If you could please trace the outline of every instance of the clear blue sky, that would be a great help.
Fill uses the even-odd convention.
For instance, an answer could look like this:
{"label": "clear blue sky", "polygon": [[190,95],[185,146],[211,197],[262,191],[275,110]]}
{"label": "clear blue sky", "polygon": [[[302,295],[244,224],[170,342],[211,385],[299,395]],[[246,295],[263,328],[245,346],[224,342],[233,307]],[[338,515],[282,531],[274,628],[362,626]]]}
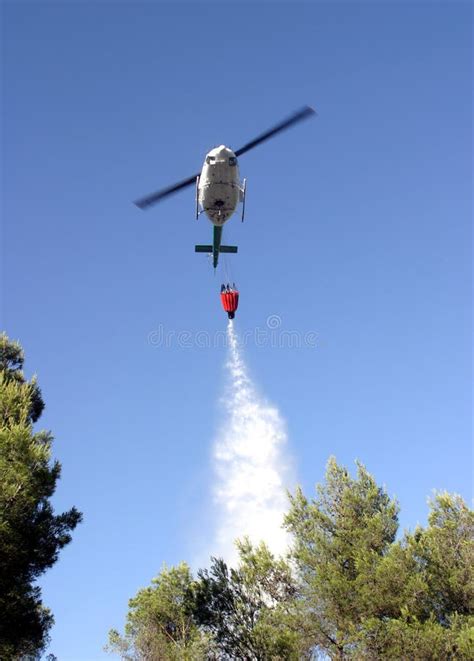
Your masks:
{"label": "clear blue sky", "polygon": [[218,400],[223,384],[225,350],[152,346],[148,337],[158,329],[216,332],[227,324],[216,294],[221,280],[192,246],[209,241],[211,226],[204,217],[196,224],[192,188],[145,213],[130,204],[134,198],[198,171],[207,150],[223,142],[235,148],[306,102],[315,106],[320,115],[241,158],[241,174],[249,179],[246,223],[233,218],[225,230],[226,241],[239,243],[240,253],[228,259],[241,290],[238,333],[264,327],[269,314],[282,317],[282,329],[317,333],[317,348],[246,347],[247,362],[262,390],[286,418],[298,479],[308,494],[322,478],[330,454],[350,467],[358,457],[400,502],[403,528],[426,522],[426,499],[436,487],[471,496],[470,394],[470,285],[472,13],[468,3],[205,4],[3,2],[3,168],[3,327],[26,348],[28,374],[37,373],[47,407],[40,423],[56,435],[55,452],[64,469],[54,502],[59,511],[75,504],[85,517],[56,566],[41,580],[45,600],[57,618],[50,649],[63,661],[103,659],[108,628],[122,627],[128,599],[166,564],[193,559],[212,531],[210,450],[220,414]]}

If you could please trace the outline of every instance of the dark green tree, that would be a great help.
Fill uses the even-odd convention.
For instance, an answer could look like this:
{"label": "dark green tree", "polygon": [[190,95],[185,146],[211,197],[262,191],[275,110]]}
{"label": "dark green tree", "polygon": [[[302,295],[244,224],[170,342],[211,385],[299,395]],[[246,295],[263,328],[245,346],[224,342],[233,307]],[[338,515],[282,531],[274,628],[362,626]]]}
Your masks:
{"label": "dark green tree", "polygon": [[303,659],[307,656],[298,631],[292,625],[291,606],[295,600],[296,592],[290,568],[285,559],[276,559],[265,544],[255,547],[246,539],[237,543],[240,561],[237,568],[229,568],[222,559],[213,558],[210,570],[199,570],[196,605],[196,620],[202,627],[211,632],[219,652],[219,659],[261,660],[266,659]]}
{"label": "dark green tree", "polygon": [[0,338],[0,599],[0,659],[38,658],[48,640],[48,633],[53,621],[52,613],[42,605],[40,588],[35,585],[35,580],[56,562],[60,549],[71,541],[71,532],[81,520],[81,514],[74,508],[62,514],[55,515],[50,502],[60,475],[60,463],[51,461],[52,435],[44,431],[35,432],[33,426],[40,416],[44,406],[40,390],[35,379],[27,381],[23,373],[24,355],[19,343],[10,341],[4,333]]}

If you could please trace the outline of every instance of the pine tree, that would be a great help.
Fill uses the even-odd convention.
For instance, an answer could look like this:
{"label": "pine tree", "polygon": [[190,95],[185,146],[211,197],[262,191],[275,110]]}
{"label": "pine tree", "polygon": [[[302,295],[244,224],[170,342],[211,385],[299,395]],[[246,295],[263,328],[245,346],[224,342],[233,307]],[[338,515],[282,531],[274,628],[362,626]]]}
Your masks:
{"label": "pine tree", "polygon": [[288,661],[308,658],[297,629],[291,626],[292,608],[295,601],[296,593],[290,566],[284,559],[274,557],[264,542],[255,548],[248,539],[237,542],[240,562],[236,568],[228,567],[223,559],[213,558],[210,570],[199,570],[198,575],[195,615],[197,622],[212,635],[219,653],[218,659],[236,659],[250,661],[267,659]]}
{"label": "pine tree", "polygon": [[369,661],[411,659],[418,661],[469,661],[474,658],[474,515],[459,496],[443,493],[433,498],[427,528],[418,527],[398,540],[398,505],[363,467],[360,463],[355,479],[332,458],[328,463],[325,482],[317,487],[316,497],[310,501],[299,488],[291,498],[286,526],[291,536],[289,558],[275,558],[264,543],[255,548],[247,539],[237,544],[241,561],[233,569],[222,559],[212,557],[210,569],[200,570],[194,580],[186,564],[165,571],[131,601],[125,638],[114,631],[110,634],[111,649],[130,661],[168,659],[270,661],[285,661],[320,658]]}
{"label": "pine tree", "polygon": [[373,613],[376,607],[372,602],[370,586],[374,583],[377,566],[394,541],[398,525],[398,506],[379,486],[363,466],[359,464],[357,479],[352,479],[347,470],[330,459],[326,474],[326,484],[318,486],[317,497],[310,503],[300,489],[291,498],[290,511],[286,518],[286,524],[295,539],[294,556],[301,584],[302,608],[305,629],[311,629],[314,644],[333,658],[345,658],[349,656],[364,618]]}
{"label": "pine tree", "polygon": [[182,563],[175,567],[164,568],[157,577],[153,579],[150,586],[140,590],[129,602],[129,608],[124,636],[115,630],[110,630],[107,651],[119,654],[123,660],[133,661],[137,660],[196,661],[207,659],[211,649],[209,637],[199,630],[194,619],[195,597],[196,584],[186,563]]}
{"label": "pine tree", "polygon": [[74,507],[59,515],[55,514],[50,502],[60,475],[61,467],[57,461],[51,461],[52,435],[45,431],[35,432],[33,428],[45,406],[35,378],[27,382],[23,373],[24,355],[20,345],[3,334],[0,338],[0,611],[0,658],[11,659],[26,657],[37,658],[48,642],[48,632],[53,622],[53,616],[42,602],[40,589],[34,581],[56,562],[60,550],[71,541],[71,532],[81,520],[82,516]]}
{"label": "pine tree", "polygon": [[328,465],[325,484],[318,486],[317,497],[310,502],[299,489],[292,498],[286,524],[294,539],[294,556],[300,593],[294,612],[309,645],[333,659],[384,659],[391,660],[408,659],[425,660],[474,658],[474,516],[459,496],[439,494],[432,503],[428,528],[419,527],[396,542],[399,508],[360,463],[355,480],[332,458]]}

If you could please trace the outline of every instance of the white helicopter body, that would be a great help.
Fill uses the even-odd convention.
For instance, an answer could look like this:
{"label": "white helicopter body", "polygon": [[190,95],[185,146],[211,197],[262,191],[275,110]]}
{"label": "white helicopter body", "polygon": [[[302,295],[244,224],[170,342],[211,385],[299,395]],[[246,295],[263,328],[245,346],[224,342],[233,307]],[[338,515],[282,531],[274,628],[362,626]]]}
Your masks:
{"label": "white helicopter body", "polygon": [[196,181],[196,218],[203,211],[214,225],[221,226],[233,215],[239,202],[244,202],[246,182],[240,183],[238,160],[233,150],[221,144],[206,155],[202,170]]}
{"label": "white helicopter body", "polygon": [[305,106],[289,117],[258,136],[235,151],[223,145],[214,148],[207,153],[201,172],[165,188],[138,199],[135,203],[140,209],[145,209],[167,197],[195,183],[196,187],[196,220],[201,213],[205,213],[214,226],[212,244],[200,245],[195,246],[195,252],[208,253],[212,254],[213,267],[216,269],[220,253],[237,253],[238,247],[221,245],[223,224],[234,214],[238,204],[242,201],[242,221],[244,220],[245,204],[246,180],[240,181],[238,163],[237,158],[269,139],[315,113],[314,109],[309,106]]}

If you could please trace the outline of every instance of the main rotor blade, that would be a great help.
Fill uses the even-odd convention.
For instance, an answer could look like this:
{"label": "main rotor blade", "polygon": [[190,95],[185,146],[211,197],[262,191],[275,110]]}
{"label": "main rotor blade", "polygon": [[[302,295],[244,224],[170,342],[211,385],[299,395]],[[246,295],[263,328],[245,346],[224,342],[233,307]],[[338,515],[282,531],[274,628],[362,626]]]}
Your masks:
{"label": "main rotor blade", "polygon": [[272,128],[245,145],[234,153],[237,157],[248,151],[282,131],[283,131],[302,120],[316,113],[314,109],[308,106],[305,106],[285,120],[276,125]]}
{"label": "main rotor blade", "polygon": [[166,197],[175,193],[195,183],[198,174],[193,176],[169,187],[162,189],[135,201],[134,204],[141,209],[145,209]]}

